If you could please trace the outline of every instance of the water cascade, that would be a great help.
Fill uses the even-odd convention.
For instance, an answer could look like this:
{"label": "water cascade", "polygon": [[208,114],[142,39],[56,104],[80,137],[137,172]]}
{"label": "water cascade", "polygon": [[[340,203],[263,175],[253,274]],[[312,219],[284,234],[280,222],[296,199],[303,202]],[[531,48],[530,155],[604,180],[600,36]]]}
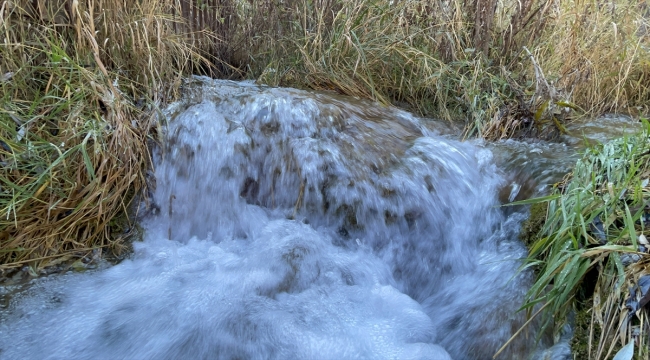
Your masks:
{"label": "water cascade", "polygon": [[[489,359],[527,321],[524,312],[518,312],[533,274],[518,271],[527,252],[518,239],[520,225],[527,215],[525,208],[504,208],[499,205],[558,179],[573,161],[565,145],[510,142],[495,145],[457,140],[445,124],[417,118],[405,112],[354,99],[288,89],[261,87],[247,83],[195,79],[186,91],[187,97],[167,110],[168,119],[160,122],[164,140],[155,153],[155,191],[150,213],[144,218],[145,237],[128,260],[102,270],[67,274],[34,280],[29,289],[14,295],[10,305],[0,312],[0,359],[352,359]],[[538,343],[533,323],[502,352],[500,359],[526,359],[553,345],[544,335]],[[556,154],[551,166],[541,167],[549,153]]]}

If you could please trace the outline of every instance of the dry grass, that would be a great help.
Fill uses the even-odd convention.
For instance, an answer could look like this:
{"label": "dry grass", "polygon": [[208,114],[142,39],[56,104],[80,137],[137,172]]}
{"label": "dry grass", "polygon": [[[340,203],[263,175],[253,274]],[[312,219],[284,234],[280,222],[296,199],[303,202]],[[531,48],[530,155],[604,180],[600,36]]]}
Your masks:
{"label": "dry grass", "polygon": [[144,171],[148,166],[147,138],[157,104],[173,96],[182,76],[201,60],[174,30],[176,23],[168,13],[161,12],[163,3],[156,0],[146,0],[135,3],[118,1],[29,1],[0,3],[0,68],[3,77],[0,112],[0,270],[28,266],[35,270],[94,252],[120,252],[123,246],[123,230],[116,220],[126,212],[130,200],[145,187]]}
{"label": "dry grass", "polygon": [[427,1],[390,2],[357,0],[344,3],[332,2],[311,6],[311,0],[298,4],[294,33],[282,39],[283,50],[259,78],[264,82],[322,89],[332,89],[349,95],[371,97],[383,103],[405,105],[422,114],[467,122],[467,135],[495,139],[520,135],[551,136],[563,130],[563,122],[571,117],[596,115],[606,111],[638,113],[649,110],[649,61],[646,11],[644,5],[634,1],[611,3],[530,0],[521,2],[484,0],[431,2]]}

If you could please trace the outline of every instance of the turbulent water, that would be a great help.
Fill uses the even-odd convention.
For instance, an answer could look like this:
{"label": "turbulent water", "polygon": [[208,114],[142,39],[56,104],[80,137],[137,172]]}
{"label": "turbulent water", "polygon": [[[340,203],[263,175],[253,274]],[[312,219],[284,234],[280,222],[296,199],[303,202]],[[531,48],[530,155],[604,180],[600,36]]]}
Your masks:
{"label": "turbulent water", "polygon": [[[168,123],[162,124],[164,141],[156,156],[154,210],[144,219],[145,241],[136,244],[132,258],[100,271],[43,278],[15,297],[0,316],[0,359],[351,359],[490,359],[527,319],[517,311],[531,280],[529,272],[517,272],[527,251],[517,238],[526,209],[502,208],[500,204],[536,191],[545,184],[557,180],[568,167],[575,151],[562,144],[532,144],[512,141],[494,145],[457,141],[447,127],[370,103],[309,92],[203,79],[189,88],[187,98],[169,109]],[[553,345],[544,337],[536,344],[534,323],[501,353],[502,359],[526,359]],[[568,352],[558,351],[553,356],[561,360]]]}

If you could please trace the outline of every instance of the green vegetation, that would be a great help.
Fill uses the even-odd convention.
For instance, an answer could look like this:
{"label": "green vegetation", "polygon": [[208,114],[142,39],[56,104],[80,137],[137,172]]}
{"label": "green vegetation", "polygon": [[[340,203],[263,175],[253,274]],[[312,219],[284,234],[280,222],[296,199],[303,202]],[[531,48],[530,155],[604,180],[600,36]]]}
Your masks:
{"label": "green vegetation", "polygon": [[[529,292],[529,306],[541,302],[547,304],[550,316],[545,320],[561,324],[570,311],[575,311],[573,300],[578,300],[587,309],[591,318],[588,331],[581,329],[594,349],[589,347],[589,358],[611,358],[616,345],[626,345],[633,335],[640,340],[639,351],[647,351],[647,312],[638,310],[635,315],[625,308],[625,301],[630,295],[629,288],[637,286],[640,277],[648,273],[650,245],[647,240],[650,233],[650,123],[644,122],[644,132],[637,136],[619,139],[589,150],[577,164],[571,176],[555,188],[548,202],[546,221],[537,239],[530,247],[530,266],[536,266],[539,270],[538,279]],[[585,310],[581,309],[580,317],[584,324]],[[642,297],[642,291],[638,290],[636,300]]]}

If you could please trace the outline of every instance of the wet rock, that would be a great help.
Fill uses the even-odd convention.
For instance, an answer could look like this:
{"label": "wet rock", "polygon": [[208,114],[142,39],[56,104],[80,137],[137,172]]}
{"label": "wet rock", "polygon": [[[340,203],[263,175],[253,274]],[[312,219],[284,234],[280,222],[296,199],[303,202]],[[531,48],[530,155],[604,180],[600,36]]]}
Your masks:
{"label": "wet rock", "polygon": [[640,277],[635,286],[629,288],[630,295],[625,303],[626,307],[630,310],[630,316],[633,316],[640,309],[647,305],[650,300],[650,275],[644,275]]}
{"label": "wet rock", "polygon": [[630,265],[638,262],[641,260],[642,256],[638,254],[630,253],[626,253],[620,256],[620,257],[622,265],[626,267]]}
{"label": "wet rock", "polygon": [[590,224],[589,226],[591,234],[595,236],[595,238],[599,240],[601,244],[605,244],[607,243],[607,239],[603,223],[600,217],[599,213]]}

